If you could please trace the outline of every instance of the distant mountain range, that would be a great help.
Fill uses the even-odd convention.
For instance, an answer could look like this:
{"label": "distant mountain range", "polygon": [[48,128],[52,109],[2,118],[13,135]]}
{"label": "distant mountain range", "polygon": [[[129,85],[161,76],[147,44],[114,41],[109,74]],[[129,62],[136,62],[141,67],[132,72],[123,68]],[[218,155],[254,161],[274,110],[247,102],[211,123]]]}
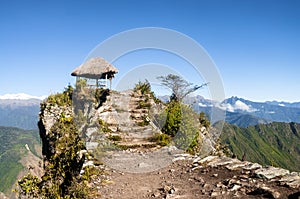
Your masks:
{"label": "distant mountain range", "polygon": [[196,97],[191,97],[186,101],[193,106],[194,110],[199,112],[203,111],[209,115],[211,114],[212,109],[216,109],[220,111],[226,111],[226,116],[225,121],[229,123],[244,127],[273,122],[295,122],[300,123],[300,102],[293,103],[272,101],[262,102],[253,102],[242,98],[234,97],[229,98],[220,103],[205,99],[200,96],[194,96]]}
{"label": "distant mountain range", "polygon": [[0,126],[9,126],[16,127],[24,129],[37,129],[38,114],[40,109],[40,103],[44,97],[38,97],[32,96],[25,94],[5,94],[7,95],[0,96]]}
{"label": "distant mountain range", "polygon": [[236,97],[232,97],[222,102],[226,106],[232,106],[236,108],[231,112],[245,113],[256,117],[271,121],[284,122],[300,122],[300,106],[299,108],[300,103],[294,103],[278,102],[272,101],[274,102],[254,102],[240,98]]}
{"label": "distant mountain range", "polygon": [[[226,112],[226,116],[225,121],[231,124],[237,125],[241,127],[245,127],[273,122],[295,122],[300,123],[300,102],[293,103],[272,101],[262,102],[254,102],[242,98],[234,97],[229,98],[220,103],[204,98],[200,95],[188,97],[185,102],[189,104],[198,112],[204,112],[211,116],[212,110],[222,113]],[[8,94],[0,96],[0,125],[17,127],[25,129],[37,129],[38,114],[40,109],[40,102],[45,98],[44,96],[40,97],[33,96],[22,93],[20,94]],[[169,96],[158,96],[163,101],[168,101]],[[211,123],[217,122],[217,119]]]}

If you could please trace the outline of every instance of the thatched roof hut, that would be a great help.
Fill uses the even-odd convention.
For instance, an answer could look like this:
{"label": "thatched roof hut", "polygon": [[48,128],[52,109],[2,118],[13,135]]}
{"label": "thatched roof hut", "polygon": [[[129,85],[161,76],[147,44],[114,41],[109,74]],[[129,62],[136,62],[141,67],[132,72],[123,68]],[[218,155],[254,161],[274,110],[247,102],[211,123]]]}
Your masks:
{"label": "thatched roof hut", "polygon": [[88,60],[88,61],[82,64],[74,70],[71,74],[73,76],[82,77],[90,79],[96,79],[96,81],[97,83],[99,79],[109,79],[110,81],[110,87],[111,85],[111,81],[115,74],[118,73],[118,69],[117,69],[111,64],[102,58],[98,57],[95,57]]}

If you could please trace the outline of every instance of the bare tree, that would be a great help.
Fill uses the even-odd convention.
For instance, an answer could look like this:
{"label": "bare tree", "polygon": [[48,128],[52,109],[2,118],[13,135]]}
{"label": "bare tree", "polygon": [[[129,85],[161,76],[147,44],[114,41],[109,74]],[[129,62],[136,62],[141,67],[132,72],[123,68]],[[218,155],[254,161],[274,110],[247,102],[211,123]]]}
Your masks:
{"label": "bare tree", "polygon": [[206,83],[199,85],[193,85],[193,84],[188,82],[179,76],[172,74],[170,74],[166,76],[160,76],[156,79],[160,80],[162,85],[172,90],[172,94],[170,98],[172,100],[178,101],[182,101],[184,97],[185,97],[189,94],[203,87],[208,85],[208,83]]}

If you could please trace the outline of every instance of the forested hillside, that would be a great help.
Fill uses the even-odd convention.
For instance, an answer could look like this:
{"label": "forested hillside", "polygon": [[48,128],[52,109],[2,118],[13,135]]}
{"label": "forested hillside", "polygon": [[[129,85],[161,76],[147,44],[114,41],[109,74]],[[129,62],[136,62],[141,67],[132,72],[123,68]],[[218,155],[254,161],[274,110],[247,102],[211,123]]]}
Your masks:
{"label": "forested hillside", "polygon": [[3,192],[9,194],[11,193],[11,189],[17,179],[18,174],[25,168],[20,161],[21,159],[25,157],[28,152],[25,146],[27,144],[31,152],[37,156],[40,156],[36,150],[37,147],[40,146],[39,138],[39,134],[37,130],[25,130],[17,128],[11,127],[4,127],[0,126],[0,192]]}
{"label": "forested hillside", "polygon": [[267,124],[261,124],[245,128],[240,127],[226,123],[225,123],[221,137],[221,142],[228,145],[232,152],[240,159],[247,160],[253,162],[257,162],[264,165],[270,165],[284,168],[295,171],[300,171],[300,124],[296,123],[288,123],[275,122]]}

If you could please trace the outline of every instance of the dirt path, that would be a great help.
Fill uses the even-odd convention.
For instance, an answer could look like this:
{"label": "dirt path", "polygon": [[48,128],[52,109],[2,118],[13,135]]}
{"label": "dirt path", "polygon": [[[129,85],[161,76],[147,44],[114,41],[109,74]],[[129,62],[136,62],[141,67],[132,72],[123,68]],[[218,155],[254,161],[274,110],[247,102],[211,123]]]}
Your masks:
{"label": "dirt path", "polygon": [[223,166],[217,167],[210,167],[206,166],[197,168],[194,167],[191,160],[180,160],[182,161],[177,161],[166,167],[158,170],[146,173],[125,173],[113,170],[110,171],[109,178],[111,182],[101,186],[100,190],[102,198],[111,199],[119,198],[126,199],[161,198],[171,199],[180,198],[195,199],[204,198],[277,198],[300,198],[300,187],[296,188],[292,188],[285,186],[279,186],[278,181],[254,177],[251,172],[239,169],[237,170],[230,170]]}

